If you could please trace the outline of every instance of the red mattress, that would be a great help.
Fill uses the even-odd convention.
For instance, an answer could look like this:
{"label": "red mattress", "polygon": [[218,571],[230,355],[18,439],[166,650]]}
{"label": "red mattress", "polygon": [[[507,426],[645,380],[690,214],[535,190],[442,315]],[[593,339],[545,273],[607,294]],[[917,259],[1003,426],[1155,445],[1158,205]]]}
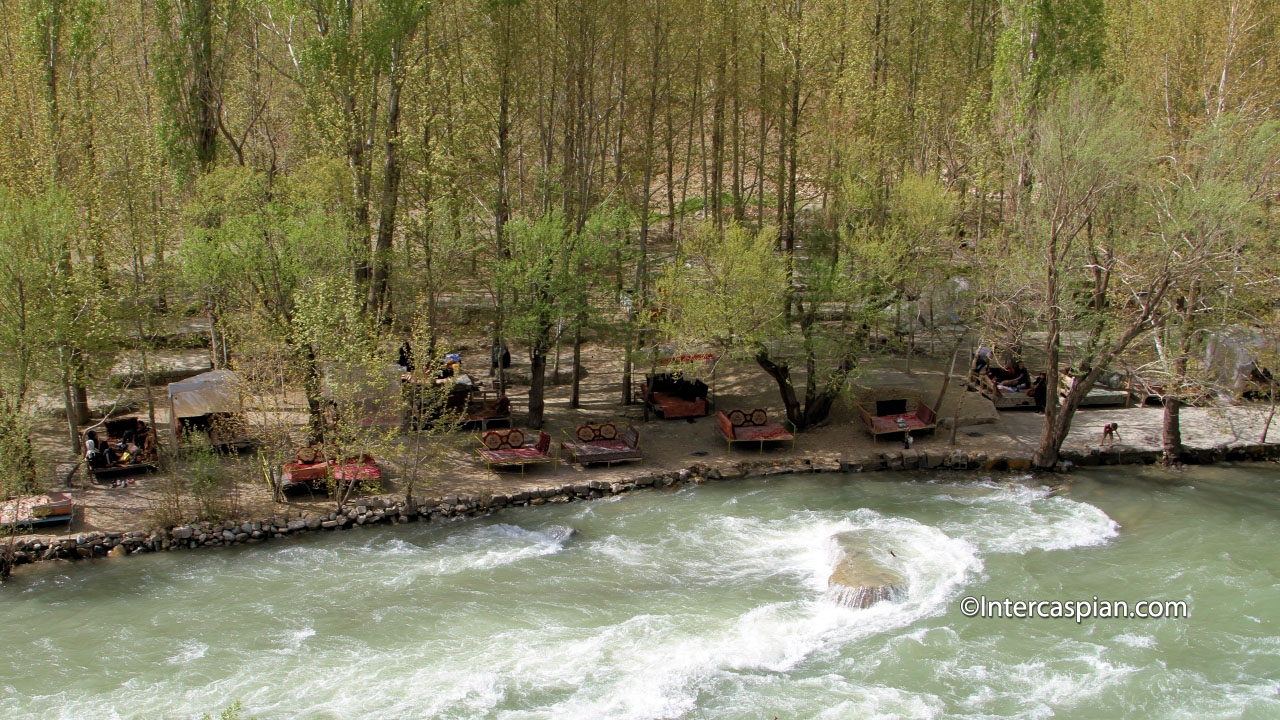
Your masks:
{"label": "red mattress", "polygon": [[760,441],[777,440],[791,440],[795,437],[783,427],[779,425],[765,425],[763,426],[740,426],[734,428],[734,440]]}
{"label": "red mattress", "polygon": [[484,448],[479,450],[480,455],[488,462],[494,464],[519,464],[532,461],[549,460],[550,456],[534,447],[524,447],[515,449],[491,450]]}
{"label": "red mattress", "polygon": [[[921,421],[915,414],[904,414],[906,415],[876,416],[871,418],[874,434],[901,432],[922,429],[930,426]],[[900,416],[904,422],[906,427],[900,426],[897,421]]]}
{"label": "red mattress", "polygon": [[659,391],[653,391],[652,396],[654,404],[661,408],[664,419],[672,419],[694,417],[701,417],[707,415],[707,403],[704,397],[691,401],[684,400],[674,395]]}

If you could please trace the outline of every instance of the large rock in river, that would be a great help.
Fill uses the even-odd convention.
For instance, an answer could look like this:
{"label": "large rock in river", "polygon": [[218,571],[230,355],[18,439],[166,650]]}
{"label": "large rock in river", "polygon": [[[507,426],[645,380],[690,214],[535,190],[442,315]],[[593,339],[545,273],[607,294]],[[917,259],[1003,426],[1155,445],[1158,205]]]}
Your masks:
{"label": "large rock in river", "polygon": [[841,555],[828,581],[828,591],[836,602],[849,607],[864,608],[883,600],[896,600],[906,594],[906,579],[881,558],[891,555],[891,551],[877,546],[877,536],[864,531],[847,531],[833,536]]}

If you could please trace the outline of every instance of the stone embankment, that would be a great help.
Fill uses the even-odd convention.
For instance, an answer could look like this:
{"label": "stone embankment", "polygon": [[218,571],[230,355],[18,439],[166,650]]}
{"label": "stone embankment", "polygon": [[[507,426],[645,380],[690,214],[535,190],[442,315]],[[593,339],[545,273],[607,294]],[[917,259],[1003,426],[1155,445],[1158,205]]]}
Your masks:
{"label": "stone embankment", "polygon": [[[254,520],[193,523],[148,531],[96,532],[59,536],[25,536],[14,539],[11,561],[14,566],[49,560],[77,560],[257,543],[303,533],[350,529],[367,525],[404,523],[486,515],[505,508],[589,500],[650,488],[662,489],[690,483],[798,473],[819,473],[928,470],[993,471],[1023,471],[1031,469],[1031,458],[1012,456],[989,457],[985,452],[914,450],[880,452],[857,461],[833,459],[790,458],[779,460],[738,461],[727,467],[695,465],[679,470],[642,470],[624,480],[611,482],[598,480],[520,489],[508,494],[454,495],[417,500],[408,505],[400,497],[376,496],[362,498],[347,509],[325,514],[298,512]],[[1232,461],[1259,461],[1280,459],[1280,444],[1236,443],[1225,447],[1189,451],[1185,461],[1192,464]],[[1161,458],[1156,451],[1114,448],[1064,453],[1062,467],[1154,463]]]}

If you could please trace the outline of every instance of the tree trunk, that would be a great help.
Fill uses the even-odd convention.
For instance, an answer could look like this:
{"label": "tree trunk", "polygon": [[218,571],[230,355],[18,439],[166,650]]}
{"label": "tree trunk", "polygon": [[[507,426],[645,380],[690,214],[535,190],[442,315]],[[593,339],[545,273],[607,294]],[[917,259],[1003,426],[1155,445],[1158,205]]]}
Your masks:
{"label": "tree trunk", "polygon": [[304,390],[308,407],[309,429],[308,445],[324,441],[324,424],[323,401],[321,386],[321,378],[314,348],[307,344],[302,350],[304,369]]}
{"label": "tree trunk", "polygon": [[[498,258],[505,259],[504,229],[508,213],[507,182],[509,148],[511,83],[510,70],[510,5],[503,7],[500,56],[499,104],[497,127],[497,179],[495,206],[495,240]],[[503,291],[500,285],[495,292],[496,311],[494,325],[493,348],[501,348],[503,340]],[[505,375],[500,363],[495,371],[498,394],[503,395],[505,388]]]}
{"label": "tree trunk", "polygon": [[1183,451],[1180,423],[1180,410],[1188,382],[1187,375],[1193,340],[1195,335],[1193,324],[1198,303],[1199,285],[1198,281],[1193,281],[1187,297],[1179,300],[1181,336],[1179,340],[1178,355],[1174,358],[1172,384],[1174,392],[1166,395],[1162,419],[1162,447],[1165,463],[1171,465],[1180,461]]}
{"label": "tree trunk", "polygon": [[790,375],[790,368],[788,363],[775,363],[764,350],[757,353],[755,358],[759,366],[773,378],[778,387],[787,418],[798,431],[806,430],[823,422],[829,417],[837,392],[829,386],[817,391],[806,392],[806,403],[802,406]]}
{"label": "tree trunk", "polygon": [[1172,465],[1178,463],[1181,459],[1183,449],[1180,425],[1180,413],[1181,401],[1175,397],[1166,397],[1162,417],[1162,447],[1165,464]]}
{"label": "tree trunk", "polygon": [[62,384],[69,443],[73,456],[78,456],[81,452],[74,402],[72,395],[72,374],[70,368],[69,350],[65,347],[59,350],[63,365]]}
{"label": "tree trunk", "polygon": [[1049,316],[1049,323],[1046,341],[1046,366],[1045,370],[1046,398],[1042,436],[1040,444],[1033,458],[1033,464],[1040,469],[1051,469],[1057,464],[1058,452],[1064,437],[1056,428],[1059,413],[1058,378],[1058,368],[1060,353],[1060,309],[1058,301],[1057,248],[1057,234],[1050,234],[1046,260],[1046,299]]}
{"label": "tree trunk", "polygon": [[582,324],[585,320],[585,316],[579,315],[575,322],[573,350],[572,385],[570,403],[571,408],[576,409],[580,408],[580,385],[582,364],[581,363],[581,349],[583,340],[582,333]]}
{"label": "tree trunk", "polygon": [[760,351],[756,356],[756,360],[760,367],[773,378],[778,387],[785,412],[789,421],[799,429],[804,420],[804,413],[790,376],[790,367],[785,363],[775,363],[766,352]]}
{"label": "tree trunk", "polygon": [[201,171],[206,172],[211,169],[216,159],[216,144],[221,108],[213,77],[213,0],[194,0],[191,7],[191,24],[195,29],[190,39],[190,49],[194,79],[191,92],[190,106],[195,115],[193,131],[196,157]]}
{"label": "tree trunk", "polygon": [[74,404],[77,424],[87,424],[91,416],[87,395],[87,389],[83,383],[78,380],[73,380],[73,388]]}
{"label": "tree trunk", "polygon": [[623,405],[628,406],[634,403],[633,390],[633,360],[632,339],[628,337],[626,343],[626,347],[624,351],[622,378],[622,391]]}
{"label": "tree trunk", "polygon": [[1276,385],[1273,381],[1269,386],[1269,411],[1262,430],[1259,442],[1266,443],[1270,428],[1274,419],[1277,407],[1277,402]]}
{"label": "tree trunk", "polygon": [[536,342],[531,350],[531,368],[530,387],[528,397],[528,408],[527,423],[530,428],[539,429],[543,427],[545,384],[546,359],[545,342]]}
{"label": "tree trunk", "polygon": [[399,147],[400,96],[402,83],[400,73],[401,39],[396,39],[391,42],[390,69],[388,75],[389,88],[386,115],[386,129],[383,185],[381,193],[379,222],[373,252],[373,271],[368,298],[369,307],[382,322],[389,322],[389,279],[391,267],[391,253],[398,205],[401,170]]}

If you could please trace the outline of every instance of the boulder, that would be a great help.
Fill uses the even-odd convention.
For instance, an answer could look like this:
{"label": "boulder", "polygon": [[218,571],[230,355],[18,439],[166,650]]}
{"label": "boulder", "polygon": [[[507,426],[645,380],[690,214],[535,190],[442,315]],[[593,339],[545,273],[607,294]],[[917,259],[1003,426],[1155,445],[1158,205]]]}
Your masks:
{"label": "boulder", "polygon": [[866,608],[879,601],[900,599],[905,594],[907,586],[906,579],[885,560],[891,558],[890,549],[879,546],[883,543],[883,538],[865,531],[849,531],[836,534],[833,538],[841,554],[828,581],[828,593],[839,604],[854,608]]}
{"label": "boulder", "polygon": [[558,525],[554,525],[547,528],[546,532],[554,542],[561,544],[566,542],[578,533],[573,527]]}
{"label": "boulder", "polygon": [[171,532],[172,536],[177,539],[182,540],[190,539],[194,532],[192,528],[188,526],[180,526],[174,528]]}

